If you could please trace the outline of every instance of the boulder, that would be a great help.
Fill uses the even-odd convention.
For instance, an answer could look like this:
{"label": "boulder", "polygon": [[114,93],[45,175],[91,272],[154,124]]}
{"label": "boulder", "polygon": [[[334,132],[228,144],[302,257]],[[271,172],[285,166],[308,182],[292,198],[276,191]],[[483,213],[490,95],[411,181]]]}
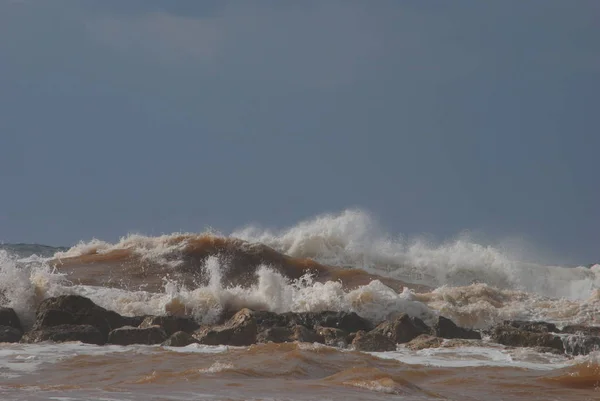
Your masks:
{"label": "boulder", "polygon": [[453,322],[449,319],[442,316],[438,316],[438,321],[434,324],[432,332],[435,336],[448,339],[481,339],[481,334],[473,330],[463,328],[458,326]]}
{"label": "boulder", "polygon": [[600,337],[600,327],[598,326],[571,325],[566,326],[562,329],[562,333],[575,334],[590,336],[595,336]]}
{"label": "boulder", "polygon": [[378,332],[373,331],[367,332],[361,330],[357,332],[352,342],[352,345],[356,351],[377,352],[392,351],[396,350],[396,344],[386,336]]}
{"label": "boulder", "polygon": [[89,325],[78,325],[64,324],[36,329],[24,334],[20,341],[23,343],[34,343],[46,341],[58,342],[79,341],[84,343],[100,345],[105,344],[105,338],[99,330],[93,326]]}
{"label": "boulder", "polygon": [[170,336],[166,341],[162,343],[163,346],[180,347],[184,347],[193,343],[198,343],[198,341],[190,334],[183,331],[178,331]]}
{"label": "boulder", "polygon": [[68,312],[61,310],[51,309],[47,309],[36,315],[36,320],[32,329],[35,330],[46,327],[50,327],[59,325],[72,324],[70,325],[77,324],[77,320],[74,315]]}
{"label": "boulder", "polygon": [[[34,325],[36,329],[46,327],[65,324],[60,322],[69,320],[69,313],[72,317],[72,321],[66,324],[89,325],[96,327],[103,335],[106,338],[111,330],[127,325],[133,318],[126,318],[115,312],[107,310],[95,304],[89,299],[85,297],[77,295],[64,295],[46,299],[39,305],[36,314],[36,322]],[[60,312],[49,312],[50,310],[58,311]]]}
{"label": "boulder", "polygon": [[314,329],[316,326],[337,328],[349,332],[356,332],[360,330],[368,331],[374,328],[370,321],[361,317],[354,312],[343,312],[325,311],[322,312],[285,313],[287,314],[282,314],[289,320],[290,324],[297,324],[302,325],[310,329]]}
{"label": "boulder", "polygon": [[322,343],[323,339],[320,335],[313,330],[311,330],[302,325],[296,325],[292,327],[292,338],[291,336],[292,341],[302,342],[309,343],[313,343],[317,342]]}
{"label": "boulder", "polygon": [[341,348],[346,348],[348,345],[348,333],[340,329],[329,327],[325,327],[317,326],[315,329],[316,334],[321,337],[323,343],[329,346]]}
{"label": "boulder", "polygon": [[19,342],[22,336],[22,332],[18,329],[11,326],[0,326],[0,343],[12,343]]}
{"label": "boulder", "polygon": [[258,326],[260,331],[273,327],[287,327],[293,325],[291,318],[294,314],[293,313],[279,314],[273,312],[267,311],[254,311],[254,317]]}
{"label": "boulder", "polygon": [[153,326],[161,326],[168,336],[180,331],[191,333],[198,329],[200,327],[198,323],[191,318],[168,315],[166,316],[149,316],[145,318],[139,326],[141,328],[147,328]]}
{"label": "boulder", "polygon": [[138,344],[150,345],[163,343],[168,338],[164,330],[159,326],[152,326],[144,328],[141,328],[129,326],[124,326],[111,331],[109,334],[107,344],[125,345]]}
{"label": "boulder", "polygon": [[575,335],[571,335],[563,338],[563,342],[566,353],[574,356],[591,354],[589,353],[600,350],[600,337],[595,336]]}
{"label": "boulder", "polygon": [[244,308],[237,313],[223,325],[205,328],[199,330],[194,333],[194,337],[202,344],[211,345],[222,345],[245,346],[256,343],[258,326],[254,314],[250,309]]}
{"label": "boulder", "polygon": [[406,344],[406,348],[416,351],[417,350],[432,348],[436,348],[441,347],[444,341],[442,338],[436,337],[426,334],[422,334],[412,340]]}
{"label": "boulder", "polygon": [[279,343],[292,342],[291,338],[293,333],[291,328],[287,327],[276,326],[274,327],[268,328],[258,333],[257,338],[257,343],[269,343],[267,342]]}
{"label": "boulder", "polygon": [[556,349],[560,351],[565,351],[561,337],[547,333],[535,333],[518,329],[514,327],[506,325],[501,325],[494,328],[491,333],[491,338],[494,342],[508,346],[523,347],[546,347]]}
{"label": "boulder", "polygon": [[422,334],[430,334],[431,330],[422,320],[416,317],[412,317],[404,313],[390,321],[385,321],[378,325],[378,326],[372,331],[383,335],[389,339],[395,344],[400,344],[408,342]]}
{"label": "boulder", "polygon": [[539,333],[559,333],[560,331],[555,324],[541,321],[504,321],[504,325],[508,325],[522,330]]}
{"label": "boulder", "polygon": [[22,332],[22,327],[19,319],[16,313],[12,308],[0,307],[0,326],[12,327]]}

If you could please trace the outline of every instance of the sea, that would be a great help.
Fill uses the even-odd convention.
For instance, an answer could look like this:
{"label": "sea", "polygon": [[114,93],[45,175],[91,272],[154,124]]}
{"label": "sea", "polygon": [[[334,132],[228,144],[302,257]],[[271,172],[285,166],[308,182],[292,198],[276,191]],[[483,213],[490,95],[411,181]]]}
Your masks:
{"label": "sea", "polygon": [[[149,236],[130,234],[113,243],[95,239],[62,248],[33,244],[0,244],[0,305],[14,308],[26,328],[33,323],[36,307],[43,299],[64,294],[81,294],[103,307],[127,316],[170,313],[193,316],[200,324],[213,324],[224,312],[247,308],[277,312],[350,311],[377,322],[405,312],[431,323],[440,314],[465,327],[484,330],[506,320],[541,320],[561,326],[573,324],[600,326],[600,265],[564,266],[529,262],[507,247],[484,245],[464,236],[442,243],[391,236],[367,213],[356,209],[340,213],[321,215],[282,230],[270,230],[253,225],[225,234],[214,231]],[[161,346],[99,346],[76,343],[0,344],[0,400],[344,400],[550,400],[571,401],[600,400],[600,353],[575,357],[537,352],[533,349],[505,347],[488,341],[484,341],[414,351],[400,344],[395,351],[366,353],[309,343],[257,344],[247,347],[192,345],[180,348]]]}

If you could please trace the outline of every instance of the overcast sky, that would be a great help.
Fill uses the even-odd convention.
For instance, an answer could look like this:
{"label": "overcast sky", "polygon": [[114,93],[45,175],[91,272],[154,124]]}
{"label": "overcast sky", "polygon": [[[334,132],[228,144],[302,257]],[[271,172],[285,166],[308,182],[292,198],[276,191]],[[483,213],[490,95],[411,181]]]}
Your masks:
{"label": "overcast sky", "polygon": [[492,238],[522,237],[566,262],[587,263],[600,260],[600,1],[478,1],[208,1],[106,0],[88,1],[0,0],[0,241],[69,244],[94,237],[113,240],[129,232],[156,234],[178,231],[202,231],[209,225],[226,232],[254,221],[268,227],[284,227],[314,215],[357,207],[371,212],[391,232],[410,236],[428,233],[441,240],[470,229]]}

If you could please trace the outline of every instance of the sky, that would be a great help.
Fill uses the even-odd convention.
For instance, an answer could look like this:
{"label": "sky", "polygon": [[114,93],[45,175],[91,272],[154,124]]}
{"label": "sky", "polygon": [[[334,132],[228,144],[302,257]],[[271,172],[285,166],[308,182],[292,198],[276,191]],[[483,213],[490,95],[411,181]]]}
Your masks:
{"label": "sky", "polygon": [[319,214],[359,207],[375,216],[389,232],[412,236],[427,234],[444,241],[468,229],[494,239],[523,238],[564,262],[589,263],[600,260],[600,45],[600,4],[597,0],[415,1],[318,1],[0,0],[0,241],[67,245],[94,237],[112,241],[132,231],[153,235],[178,231],[199,232],[210,226],[224,232],[252,223],[267,227],[285,227]]}

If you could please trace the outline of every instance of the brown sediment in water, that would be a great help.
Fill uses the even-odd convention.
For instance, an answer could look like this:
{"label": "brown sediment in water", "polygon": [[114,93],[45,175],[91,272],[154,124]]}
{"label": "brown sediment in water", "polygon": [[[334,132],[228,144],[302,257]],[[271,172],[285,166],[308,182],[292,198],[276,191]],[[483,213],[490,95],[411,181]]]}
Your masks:
{"label": "brown sediment in water", "polygon": [[431,289],[424,286],[410,285],[398,280],[367,273],[359,269],[351,269],[325,265],[308,258],[293,258],[263,244],[249,243],[239,239],[203,234],[201,235],[183,235],[166,237],[160,245],[169,249],[161,254],[155,249],[146,249],[134,246],[104,251],[91,247],[82,255],[56,258],[49,263],[60,272],[65,273],[70,281],[76,284],[109,286],[121,288],[143,288],[149,291],[160,291],[164,284],[163,278],[175,279],[189,288],[208,282],[208,277],[204,269],[206,260],[210,257],[218,257],[223,266],[221,270],[223,285],[227,286],[238,285],[247,286],[256,282],[256,270],[262,265],[266,265],[292,280],[299,279],[309,272],[317,282],[339,281],[349,290],[378,279],[396,291],[400,291],[407,286],[416,291],[426,291]]}
{"label": "brown sediment in water", "polygon": [[[98,355],[75,355],[48,366],[31,376],[0,380],[2,388],[24,389],[35,386],[42,389],[62,389],[67,396],[70,389],[88,391],[99,388],[117,392],[127,392],[131,397],[137,394],[174,395],[178,392],[228,395],[228,399],[266,398],[305,399],[316,399],[324,395],[334,400],[375,399],[389,399],[390,395],[400,395],[409,400],[452,399],[500,401],[506,399],[523,401],[557,399],[564,401],[597,400],[600,366],[591,362],[553,371],[547,371],[510,367],[475,366],[471,367],[438,367],[404,363],[391,359],[382,359],[370,354],[339,350],[322,346],[295,343],[277,344],[257,344],[247,348],[230,348],[220,353],[175,352],[159,347],[141,352],[135,349]],[[227,391],[232,388],[243,392],[243,397]]]}

